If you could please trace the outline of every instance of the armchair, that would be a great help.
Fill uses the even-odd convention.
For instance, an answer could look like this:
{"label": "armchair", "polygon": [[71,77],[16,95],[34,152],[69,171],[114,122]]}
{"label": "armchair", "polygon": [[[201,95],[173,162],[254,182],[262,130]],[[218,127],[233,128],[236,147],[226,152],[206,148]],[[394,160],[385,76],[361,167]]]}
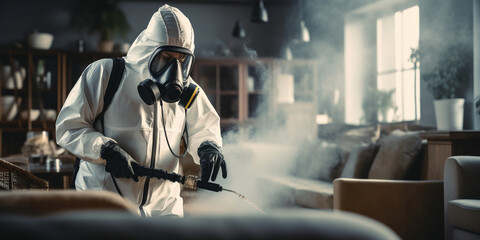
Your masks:
{"label": "armchair", "polygon": [[374,219],[388,226],[403,239],[443,239],[443,181],[439,180],[420,180],[416,181],[398,180],[365,179],[343,178],[339,178],[334,181],[334,210],[339,210],[357,213]]}
{"label": "armchair", "polygon": [[449,240],[454,239],[480,239],[480,156],[452,156],[447,159],[444,166],[444,205],[445,217],[444,221],[445,225],[445,239]]}
{"label": "armchair", "polygon": [[[333,187],[334,192],[333,205],[334,210],[339,210],[352,212],[373,218],[383,223],[392,229],[403,239],[443,239],[443,180],[424,180],[427,166],[426,143],[421,140],[417,132],[403,133],[394,131],[380,141],[380,146],[371,163],[371,167],[367,167],[363,177],[343,174],[351,162],[351,157],[355,157],[354,151],[351,152],[341,177],[334,180]],[[356,168],[361,165],[357,164],[363,158],[358,158]]]}

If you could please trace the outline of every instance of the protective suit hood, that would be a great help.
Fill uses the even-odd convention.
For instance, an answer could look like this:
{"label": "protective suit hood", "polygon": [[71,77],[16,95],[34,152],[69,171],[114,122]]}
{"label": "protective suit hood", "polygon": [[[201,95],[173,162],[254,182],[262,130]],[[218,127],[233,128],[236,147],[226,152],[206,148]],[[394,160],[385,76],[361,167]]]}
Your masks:
{"label": "protective suit hood", "polygon": [[194,43],[194,33],[193,28],[188,18],[177,8],[165,4],[156,12],[152,16],[146,29],[141,32],[130,48],[125,59],[129,63],[136,68],[135,70],[143,79],[152,77],[149,71],[150,64],[153,59],[155,51],[158,47],[169,45],[186,48],[193,52],[195,48]]}

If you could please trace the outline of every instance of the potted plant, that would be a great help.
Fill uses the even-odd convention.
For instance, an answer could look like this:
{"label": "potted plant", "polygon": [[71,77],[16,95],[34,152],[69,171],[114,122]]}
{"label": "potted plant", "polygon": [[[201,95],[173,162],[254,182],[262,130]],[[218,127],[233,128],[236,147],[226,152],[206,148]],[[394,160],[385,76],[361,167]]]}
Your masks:
{"label": "potted plant", "polygon": [[376,88],[369,88],[367,91],[366,97],[363,99],[362,106],[364,113],[364,118],[366,122],[377,123],[380,118],[380,122],[389,122],[393,121],[394,117],[397,107],[393,100],[393,95],[396,89],[388,90],[379,90],[375,87]]}
{"label": "potted plant", "polygon": [[78,1],[73,3],[71,7],[71,18],[70,25],[79,29],[87,29],[89,34],[94,34],[99,35],[98,50],[104,52],[112,52],[114,44],[114,38],[117,36],[125,38],[131,27],[126,16],[123,11],[118,5],[118,1],[112,0],[88,0],[84,1]]}
{"label": "potted plant", "polygon": [[461,87],[466,80],[470,77],[471,67],[469,63],[471,59],[469,52],[460,45],[452,45],[444,48],[439,57],[436,65],[430,73],[422,76],[423,81],[427,84],[427,88],[434,97],[434,105],[438,131],[439,130],[449,130],[454,131],[463,129],[464,103],[465,99],[460,97],[461,93],[460,94]]}

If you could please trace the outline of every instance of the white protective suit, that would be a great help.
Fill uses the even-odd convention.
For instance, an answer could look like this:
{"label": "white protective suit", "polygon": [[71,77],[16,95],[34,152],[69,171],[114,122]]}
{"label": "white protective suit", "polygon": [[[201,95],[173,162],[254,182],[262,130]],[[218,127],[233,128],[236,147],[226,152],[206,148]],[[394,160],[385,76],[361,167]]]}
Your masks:
{"label": "white protective suit", "polygon": [[[125,57],[125,69],[121,83],[104,117],[104,134],[98,131],[99,125],[93,126],[94,119],[102,110],[104,96],[113,64],[111,59],[98,60],[89,65],[84,71],[69,94],[58,116],[56,124],[56,141],[62,147],[82,159],[75,183],[77,189],[104,190],[117,192],[109,172],[105,172],[105,160],[100,157],[101,146],[110,140],[114,140],[141,165],[149,167],[153,164],[154,168],[177,173],[179,169],[179,160],[170,153],[164,134],[159,101],[153,105],[146,105],[140,97],[137,88],[139,83],[148,78],[153,79],[149,70],[154,51],[161,46],[168,45],[186,48],[194,52],[194,34],[190,21],[176,8],[164,4],[152,17],[146,29],[138,36]],[[195,162],[199,164],[197,149],[205,141],[212,141],[221,147],[220,119],[204,92],[200,92],[185,116],[184,109],[176,103],[163,103],[163,108],[168,139],[173,151],[179,154],[180,143],[186,121],[190,144],[188,150]],[[138,182],[124,178],[115,178],[119,188],[124,197],[139,206],[139,213],[149,216],[160,215],[176,215],[183,216],[183,201],[180,196],[180,184],[154,178],[140,177]]]}

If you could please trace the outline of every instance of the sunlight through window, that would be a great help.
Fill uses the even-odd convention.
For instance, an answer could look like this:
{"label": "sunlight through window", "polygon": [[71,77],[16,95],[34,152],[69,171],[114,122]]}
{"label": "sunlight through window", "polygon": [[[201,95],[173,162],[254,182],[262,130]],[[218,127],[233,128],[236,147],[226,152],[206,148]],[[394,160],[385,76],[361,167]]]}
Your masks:
{"label": "sunlight through window", "polygon": [[419,7],[415,6],[377,19],[377,90],[388,91],[395,89],[393,96],[394,103],[396,107],[391,114],[389,121],[411,121],[420,119],[420,106],[419,99],[420,95],[419,62],[415,65],[410,59],[412,49],[417,49],[419,44]]}

